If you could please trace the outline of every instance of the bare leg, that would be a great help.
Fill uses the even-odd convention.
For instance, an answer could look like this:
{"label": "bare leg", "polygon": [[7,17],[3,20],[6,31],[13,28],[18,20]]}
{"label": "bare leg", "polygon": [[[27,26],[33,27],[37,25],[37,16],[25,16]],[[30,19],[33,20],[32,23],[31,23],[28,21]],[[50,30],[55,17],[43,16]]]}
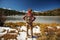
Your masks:
{"label": "bare leg", "polygon": [[[31,37],[33,37],[33,27],[31,27]],[[31,39],[33,40],[33,38]]]}

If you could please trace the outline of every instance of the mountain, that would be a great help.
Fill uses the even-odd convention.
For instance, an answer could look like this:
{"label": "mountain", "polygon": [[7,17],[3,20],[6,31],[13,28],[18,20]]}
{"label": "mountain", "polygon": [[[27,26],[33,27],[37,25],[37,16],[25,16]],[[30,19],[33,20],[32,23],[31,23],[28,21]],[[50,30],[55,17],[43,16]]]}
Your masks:
{"label": "mountain", "polygon": [[43,16],[60,16],[60,8],[56,9],[55,9],[42,12],[34,12],[34,15]]}
{"label": "mountain", "polygon": [[[60,8],[56,9],[55,9],[42,12],[35,12],[34,10],[33,14],[36,16],[60,16]],[[0,8],[0,14],[7,15],[5,16],[16,15],[25,15],[26,13],[27,12],[20,11],[19,13],[19,11],[6,9]]]}
{"label": "mountain", "polygon": [[5,16],[16,15],[24,15],[25,13],[14,10],[12,10],[0,8],[0,14],[7,15]]}
{"label": "mountain", "polygon": [[60,16],[60,8],[52,10],[49,10],[45,12],[44,13],[51,16]]}

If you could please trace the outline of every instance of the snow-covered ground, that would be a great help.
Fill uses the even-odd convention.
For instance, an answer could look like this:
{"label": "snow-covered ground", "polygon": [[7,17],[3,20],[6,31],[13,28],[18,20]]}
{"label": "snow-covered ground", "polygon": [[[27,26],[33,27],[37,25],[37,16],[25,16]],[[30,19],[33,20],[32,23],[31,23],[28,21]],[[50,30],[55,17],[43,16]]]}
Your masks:
{"label": "snow-covered ground", "polygon": [[[26,38],[27,38],[27,40],[32,40],[32,38],[27,38],[27,29],[26,26],[21,26],[21,27],[19,27],[20,29],[22,31],[22,30],[25,30],[23,32],[19,32],[20,35],[17,36],[17,38],[18,40],[26,40]],[[1,36],[1,33],[3,37],[3,34],[6,34],[7,32],[5,32],[2,34],[1,32],[3,31],[3,29],[5,29],[8,30],[9,29],[9,31],[12,30],[11,28],[8,27],[0,27],[0,36]],[[41,33],[40,30],[39,26],[36,26],[33,28],[33,33]],[[31,35],[31,30],[30,29],[28,33]],[[33,40],[36,40],[36,38],[33,38]],[[13,29],[14,30],[14,29]]]}
{"label": "snow-covered ground", "polygon": [[[21,29],[20,27],[21,31],[24,30],[23,32],[18,32],[21,34],[19,35],[18,35],[17,39],[20,40],[26,40],[26,37],[27,39],[28,40],[32,40],[32,38],[28,38],[27,37],[27,33],[26,35],[27,31],[26,33],[27,29],[26,26],[21,26]],[[41,33],[40,28],[39,26],[35,26],[33,29],[33,33]],[[29,28],[28,33],[30,36],[31,34],[31,30]],[[33,40],[38,40],[35,38],[33,38]]]}
{"label": "snow-covered ground", "polygon": [[10,28],[8,27],[0,27],[0,37],[6,34],[7,32],[8,31],[3,32],[5,28],[7,30]]}
{"label": "snow-covered ground", "polygon": [[[27,30],[26,26],[22,25],[24,26],[18,27],[21,31],[21,32],[18,33],[21,35],[17,35],[17,39],[20,40],[26,40],[27,37],[27,40],[32,40],[32,38],[28,38],[27,35]],[[0,27],[0,37],[6,34],[7,32],[8,31],[2,32],[4,29],[11,31],[11,30],[15,30],[16,29],[12,29],[8,27]],[[41,33],[40,29],[41,31],[41,29],[38,25],[33,28],[33,33]],[[28,32],[30,36],[31,34],[31,30],[29,28]],[[60,30],[60,26],[56,26],[58,30],[59,28]],[[53,27],[48,26],[48,28],[52,28]],[[38,40],[35,38],[33,38],[33,40]],[[22,31],[23,29],[25,31]],[[16,30],[16,32],[17,32],[17,31]]]}

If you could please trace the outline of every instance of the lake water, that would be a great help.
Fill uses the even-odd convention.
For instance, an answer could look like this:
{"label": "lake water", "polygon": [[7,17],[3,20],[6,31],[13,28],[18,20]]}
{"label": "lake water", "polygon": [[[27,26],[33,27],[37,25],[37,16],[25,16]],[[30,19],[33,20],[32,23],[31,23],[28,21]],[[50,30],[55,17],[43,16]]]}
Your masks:
{"label": "lake water", "polygon": [[[54,22],[59,23],[60,23],[60,16],[35,16],[36,18],[37,19],[33,22],[44,23],[56,23]],[[23,16],[7,16],[7,18],[6,22],[26,22],[23,20]]]}

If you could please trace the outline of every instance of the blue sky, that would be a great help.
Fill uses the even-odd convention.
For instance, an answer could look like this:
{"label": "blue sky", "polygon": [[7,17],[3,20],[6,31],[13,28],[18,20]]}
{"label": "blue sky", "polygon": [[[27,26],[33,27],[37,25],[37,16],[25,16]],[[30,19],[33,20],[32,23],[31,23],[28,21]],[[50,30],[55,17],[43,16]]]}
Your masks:
{"label": "blue sky", "polygon": [[20,10],[18,11],[23,10],[28,10],[30,8],[34,10],[41,11],[51,10],[56,8],[60,8],[60,0],[0,0],[0,8],[6,7],[4,8],[10,8],[14,10]]}

